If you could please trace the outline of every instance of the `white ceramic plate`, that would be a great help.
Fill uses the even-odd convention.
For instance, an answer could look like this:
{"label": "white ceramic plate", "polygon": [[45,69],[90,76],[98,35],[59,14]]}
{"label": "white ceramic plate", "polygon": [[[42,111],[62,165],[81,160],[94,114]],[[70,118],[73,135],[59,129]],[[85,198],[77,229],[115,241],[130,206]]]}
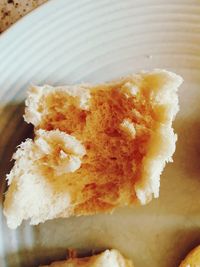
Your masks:
{"label": "white ceramic plate", "polygon": [[0,267],[35,267],[42,263],[46,263],[64,257],[67,248],[77,248],[81,254],[90,253],[92,249],[117,248],[128,257],[133,259],[136,267],[175,267],[190,249],[200,243],[200,82],[200,2],[196,0],[103,0],[99,1],[87,0],[52,0],[23,19],[11,28],[0,37],[0,103],[1,107],[0,124],[0,154],[1,200],[5,187],[5,174],[11,168],[10,158],[17,144],[30,135],[32,129],[24,123],[22,117],[25,92],[30,83],[42,84],[49,83],[54,85],[81,82],[93,82],[106,81],[141,69],[164,68],[174,71],[183,76],[185,81],[180,90],[180,104],[181,110],[175,123],[175,128],[179,135],[179,138],[173,164],[169,164],[162,175],[160,197],[144,207],[135,207],[116,210],[113,215],[103,215],[55,220],[33,227],[25,223],[16,231],[8,230],[1,212],[0,223]]}

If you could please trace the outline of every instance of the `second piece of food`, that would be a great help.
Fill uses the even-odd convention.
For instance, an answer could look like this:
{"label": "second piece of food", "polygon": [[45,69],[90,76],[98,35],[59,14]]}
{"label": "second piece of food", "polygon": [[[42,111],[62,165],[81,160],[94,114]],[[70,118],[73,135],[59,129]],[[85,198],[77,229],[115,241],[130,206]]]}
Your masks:
{"label": "second piece of food", "polygon": [[78,258],[72,258],[64,261],[60,261],[54,262],[51,264],[47,266],[40,266],[43,267],[80,267],[78,266],[85,267],[134,267],[132,262],[128,259],[124,258],[121,254],[121,253],[114,249],[110,250],[107,250],[97,255],[91,256],[92,257]]}
{"label": "second piece of food", "polygon": [[198,246],[191,251],[190,252],[186,257],[181,263],[179,267],[199,267],[200,265],[200,245]]}
{"label": "second piece of food", "polygon": [[4,205],[4,213],[9,227],[16,228],[25,219],[30,219],[32,224],[36,224],[52,218],[112,211],[115,207],[132,204],[137,201],[144,205],[154,197],[159,197],[159,185],[160,175],[167,161],[171,161],[175,148],[175,143],[177,138],[172,129],[172,122],[178,110],[178,103],[177,88],[182,82],[182,78],[170,72],[162,70],[155,70],[151,72],[143,72],[126,77],[114,82],[97,85],[82,85],[58,87],[47,86],[30,88],[26,102],[25,120],[35,126],[35,137],[33,141],[29,139],[22,143],[14,155],[15,165],[7,177],[9,186]]}

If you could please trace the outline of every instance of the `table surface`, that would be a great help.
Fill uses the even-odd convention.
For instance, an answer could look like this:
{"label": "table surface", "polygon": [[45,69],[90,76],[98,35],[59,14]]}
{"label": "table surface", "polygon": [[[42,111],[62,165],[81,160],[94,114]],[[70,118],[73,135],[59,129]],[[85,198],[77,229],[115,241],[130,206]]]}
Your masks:
{"label": "table surface", "polygon": [[40,5],[47,1],[48,0],[0,0],[0,33],[7,29],[7,28],[26,14]]}

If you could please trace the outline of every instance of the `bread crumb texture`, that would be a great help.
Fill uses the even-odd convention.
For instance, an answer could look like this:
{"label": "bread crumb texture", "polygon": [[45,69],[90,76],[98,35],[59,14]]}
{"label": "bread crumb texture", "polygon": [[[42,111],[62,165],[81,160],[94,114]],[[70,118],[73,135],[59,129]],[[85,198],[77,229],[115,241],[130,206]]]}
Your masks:
{"label": "bread crumb texture", "polygon": [[116,250],[112,249],[113,250],[107,250],[97,255],[91,256],[92,257],[78,258],[73,258],[63,261],[55,262],[47,266],[40,266],[43,267],[80,267],[78,266],[85,267],[134,267],[132,261],[125,258]]}
{"label": "bread crumb texture", "polygon": [[177,89],[182,82],[182,78],[173,73],[162,70],[155,70],[151,72],[143,72],[129,76],[113,82],[97,85],[89,85],[85,84],[73,86],[52,87],[47,85],[40,87],[34,86],[29,88],[24,119],[35,126],[35,140],[27,140],[21,144],[14,156],[15,164],[7,178],[9,186],[4,205],[4,211],[9,227],[16,228],[25,219],[30,219],[32,225],[57,217],[67,217],[71,215],[93,214],[99,212],[109,212],[119,206],[130,205],[138,201],[142,204],[148,203],[154,197],[159,197],[160,175],[166,163],[172,160],[172,156],[175,150],[175,143],[177,138],[172,129],[172,122],[178,110],[178,102]]}

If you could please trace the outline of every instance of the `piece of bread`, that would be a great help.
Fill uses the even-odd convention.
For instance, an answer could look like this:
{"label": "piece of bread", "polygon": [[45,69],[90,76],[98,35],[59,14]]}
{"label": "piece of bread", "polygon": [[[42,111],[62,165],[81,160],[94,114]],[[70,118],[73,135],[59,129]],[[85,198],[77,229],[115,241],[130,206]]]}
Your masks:
{"label": "piece of bread", "polygon": [[25,119],[28,123],[32,123],[35,128],[35,137],[33,141],[29,139],[22,143],[14,155],[15,163],[13,168],[7,177],[9,187],[4,201],[4,212],[9,227],[14,228],[21,224],[22,220],[30,219],[30,224],[37,224],[49,219],[79,215],[93,214],[99,212],[110,212],[116,207],[137,203],[146,204],[154,197],[159,197],[160,175],[166,163],[172,160],[172,156],[175,150],[175,144],[177,137],[174,133],[172,123],[178,110],[178,102],[177,89],[182,82],[182,78],[173,73],[163,70],[155,70],[151,72],[143,72],[126,77],[113,82],[97,85],[81,85],[57,87],[46,86],[30,88],[26,102]]}
{"label": "piece of bread", "polygon": [[200,267],[200,246],[198,246],[192,250],[181,263],[179,267]]}
{"label": "piece of bread", "polygon": [[128,267],[134,267],[132,261],[125,258],[116,250],[112,249],[113,250],[107,250],[97,255],[91,256],[92,257],[78,258],[73,258],[63,261],[53,262],[52,264],[40,267],[79,267]]}

